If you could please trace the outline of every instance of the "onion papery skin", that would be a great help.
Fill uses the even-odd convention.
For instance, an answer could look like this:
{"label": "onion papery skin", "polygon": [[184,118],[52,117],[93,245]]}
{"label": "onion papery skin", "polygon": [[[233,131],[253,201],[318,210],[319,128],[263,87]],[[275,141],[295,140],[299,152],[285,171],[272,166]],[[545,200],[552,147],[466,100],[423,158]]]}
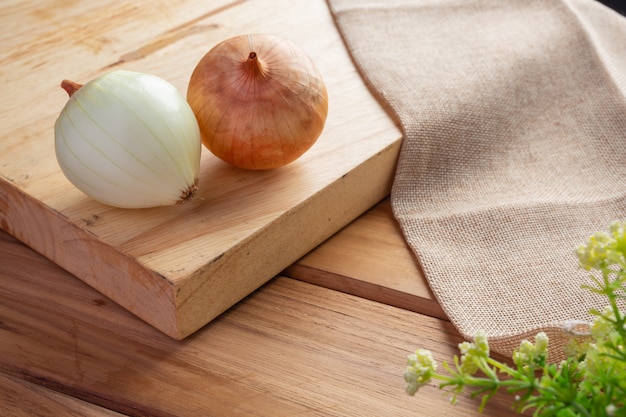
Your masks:
{"label": "onion papery skin", "polygon": [[197,190],[201,151],[201,136],[196,119],[184,96],[170,83],[153,75],[117,69],[88,82],[73,93],[64,85],[70,96],[55,123],[55,152],[60,168],[68,180],[81,191],[96,200],[108,205],[123,208],[143,208],[174,205],[188,201],[194,197]]}
{"label": "onion papery skin", "polygon": [[195,114],[201,130],[203,144],[215,155],[226,162],[239,168],[255,170],[266,170],[281,167],[297,159],[315,143],[323,131],[328,112],[328,94],[322,75],[311,58],[301,49],[291,42],[276,36],[267,34],[252,34],[233,37],[218,43],[199,61],[190,78],[187,93],[187,99]]}

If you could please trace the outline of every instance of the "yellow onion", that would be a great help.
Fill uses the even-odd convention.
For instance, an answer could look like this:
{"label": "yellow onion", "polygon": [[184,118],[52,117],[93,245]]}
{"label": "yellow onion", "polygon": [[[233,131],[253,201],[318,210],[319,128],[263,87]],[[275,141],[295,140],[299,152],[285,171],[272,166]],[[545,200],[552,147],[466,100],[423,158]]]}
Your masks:
{"label": "yellow onion", "polygon": [[124,208],[142,208],[180,204],[193,198],[197,188],[201,149],[200,131],[194,115],[183,95],[171,84],[153,75],[121,70],[107,73],[83,85],[65,80],[61,85],[71,95],[55,123],[55,151],[58,163],[67,179],[80,190],[94,199],[109,205]]}
{"label": "yellow onion", "polygon": [[291,42],[273,35],[261,34],[249,34],[226,39],[215,46],[200,60],[193,72],[188,86],[187,99],[197,118],[205,147],[222,160],[239,168],[258,170],[263,170],[281,167],[297,159],[311,147],[322,133],[328,112],[328,99],[327,90],[320,72],[310,57],[301,49]]}

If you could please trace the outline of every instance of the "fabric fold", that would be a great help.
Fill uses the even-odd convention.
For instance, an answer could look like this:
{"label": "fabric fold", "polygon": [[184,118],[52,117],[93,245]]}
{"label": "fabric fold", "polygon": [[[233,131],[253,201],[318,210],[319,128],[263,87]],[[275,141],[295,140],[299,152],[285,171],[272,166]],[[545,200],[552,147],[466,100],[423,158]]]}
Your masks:
{"label": "fabric fold", "polygon": [[589,308],[602,308],[607,301],[580,287],[589,281],[587,273],[579,269],[574,249],[596,231],[604,230],[611,222],[626,216],[626,18],[591,0],[329,0],[329,5],[350,52],[370,86],[389,104],[401,123],[404,138],[391,197],[393,210],[409,246],[413,249],[436,298],[462,335],[470,340],[479,330],[486,332],[495,351],[509,355],[528,334],[544,329],[552,336],[553,357],[557,358],[569,334],[560,330],[565,322],[590,320]]}

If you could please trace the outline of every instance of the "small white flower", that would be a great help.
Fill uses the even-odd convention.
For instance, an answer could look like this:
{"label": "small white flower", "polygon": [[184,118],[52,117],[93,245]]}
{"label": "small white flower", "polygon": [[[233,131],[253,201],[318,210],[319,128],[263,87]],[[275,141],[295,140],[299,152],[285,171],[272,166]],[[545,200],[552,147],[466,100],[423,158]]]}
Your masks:
{"label": "small white flower", "polygon": [[485,333],[480,330],[476,335],[473,342],[463,342],[458,345],[458,347],[461,353],[460,364],[460,368],[463,373],[470,375],[474,374],[479,368],[480,361],[488,358],[490,350],[489,349],[488,339]]}
{"label": "small white flower", "polygon": [[535,369],[542,367],[545,364],[547,357],[549,339],[546,333],[540,331],[535,338],[535,344],[527,340],[523,340],[520,344],[520,348],[513,352],[513,359],[518,367],[528,367]]}
{"label": "small white flower", "polygon": [[430,351],[423,349],[419,349],[413,354],[407,356],[407,366],[404,377],[406,383],[405,390],[410,395],[414,395],[419,389],[421,387],[429,383],[438,366],[435,360],[434,360]]}
{"label": "small white flower", "polygon": [[607,416],[614,416],[617,409],[615,405],[611,404],[608,404],[605,409]]}
{"label": "small white flower", "polygon": [[536,335],[535,340],[535,355],[545,355],[547,352],[548,345],[549,339],[546,333],[545,332],[541,332]]}

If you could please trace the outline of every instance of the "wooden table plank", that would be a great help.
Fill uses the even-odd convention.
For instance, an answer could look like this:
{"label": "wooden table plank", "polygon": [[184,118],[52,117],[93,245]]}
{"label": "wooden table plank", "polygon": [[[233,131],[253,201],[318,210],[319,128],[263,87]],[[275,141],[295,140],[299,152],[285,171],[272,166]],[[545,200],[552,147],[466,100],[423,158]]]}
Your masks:
{"label": "wooden table plank", "polygon": [[420,313],[443,319],[448,318],[431,291],[415,256],[403,238],[401,229],[393,216],[389,196],[381,202],[351,223],[325,242],[283,271],[284,275],[300,280]]}
{"label": "wooden table plank", "polygon": [[120,417],[124,415],[52,390],[31,382],[0,373],[0,415],[7,417],[48,417],[52,416],[75,417],[81,416],[100,417]]}
{"label": "wooden table plank", "polygon": [[[129,415],[173,416],[231,416],[241,414],[263,416],[432,416],[451,415],[478,416],[476,402],[463,397],[455,408],[436,387],[427,387],[414,399],[404,394],[402,376],[406,355],[419,346],[431,349],[438,360],[449,360],[461,339],[449,322],[287,278],[276,278],[187,339],[176,341],[159,332],[69,274],[4,233],[0,234],[0,371],[51,387],[74,397]],[[508,406],[499,395],[483,416],[511,416]]]}

